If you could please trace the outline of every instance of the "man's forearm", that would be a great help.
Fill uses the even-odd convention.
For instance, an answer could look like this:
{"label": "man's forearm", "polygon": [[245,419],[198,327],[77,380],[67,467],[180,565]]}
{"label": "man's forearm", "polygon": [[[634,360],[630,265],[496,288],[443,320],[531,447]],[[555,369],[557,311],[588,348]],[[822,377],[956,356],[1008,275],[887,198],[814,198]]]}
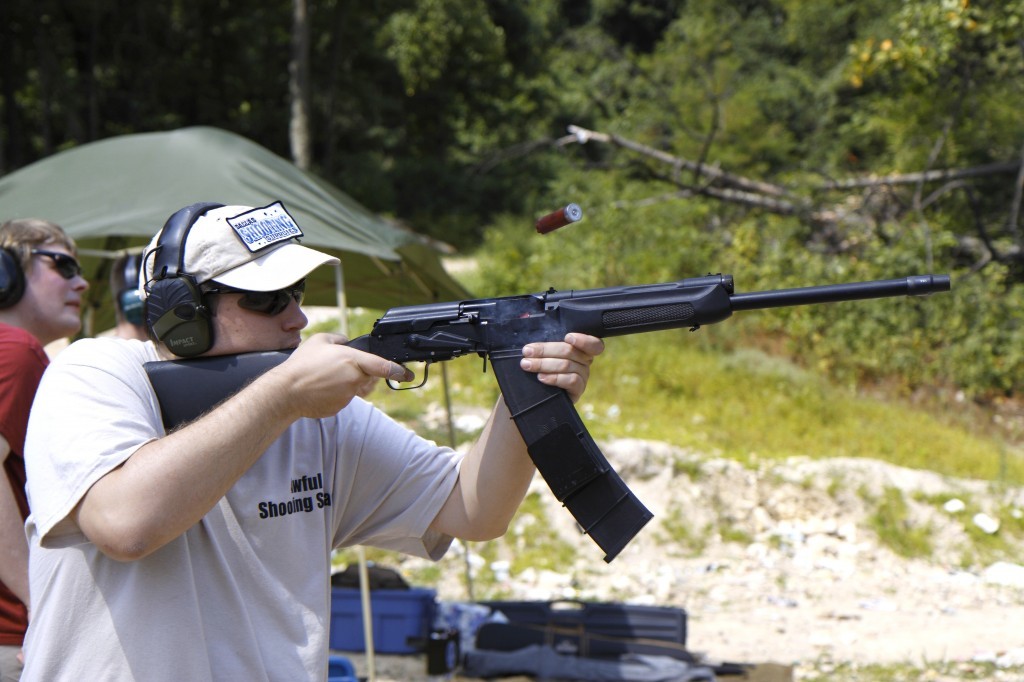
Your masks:
{"label": "man's forearm", "polygon": [[492,539],[503,535],[526,493],[535,471],[524,442],[502,398],[498,402],[476,443],[463,460],[457,485],[432,525],[434,529],[454,537],[472,541]]}
{"label": "man's forearm", "polygon": [[117,559],[131,560],[143,557],[185,532],[206,514],[295,418],[282,403],[288,392],[280,387],[281,376],[269,373],[193,423],[142,447],[121,466],[103,477],[84,496],[77,509],[76,520],[80,528],[102,551]]}

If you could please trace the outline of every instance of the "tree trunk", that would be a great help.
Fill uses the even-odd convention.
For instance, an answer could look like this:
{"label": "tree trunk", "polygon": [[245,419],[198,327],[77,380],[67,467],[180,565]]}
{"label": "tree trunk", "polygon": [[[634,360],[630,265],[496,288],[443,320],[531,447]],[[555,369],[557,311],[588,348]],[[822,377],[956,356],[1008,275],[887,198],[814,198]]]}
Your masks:
{"label": "tree trunk", "polygon": [[311,148],[309,114],[310,32],[306,0],[293,0],[293,13],[292,52],[289,67],[289,88],[291,104],[291,112],[289,130],[290,143],[293,162],[301,169],[308,170],[311,164]]}

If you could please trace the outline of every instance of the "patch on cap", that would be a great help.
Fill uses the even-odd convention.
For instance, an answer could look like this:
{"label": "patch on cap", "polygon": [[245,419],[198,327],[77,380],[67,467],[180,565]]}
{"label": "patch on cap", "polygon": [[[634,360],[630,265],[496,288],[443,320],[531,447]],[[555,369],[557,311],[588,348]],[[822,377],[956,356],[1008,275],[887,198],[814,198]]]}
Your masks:
{"label": "patch on cap", "polygon": [[265,207],[256,208],[226,219],[227,224],[233,229],[242,242],[251,253],[255,253],[274,244],[303,236],[303,232],[284,207],[280,200]]}

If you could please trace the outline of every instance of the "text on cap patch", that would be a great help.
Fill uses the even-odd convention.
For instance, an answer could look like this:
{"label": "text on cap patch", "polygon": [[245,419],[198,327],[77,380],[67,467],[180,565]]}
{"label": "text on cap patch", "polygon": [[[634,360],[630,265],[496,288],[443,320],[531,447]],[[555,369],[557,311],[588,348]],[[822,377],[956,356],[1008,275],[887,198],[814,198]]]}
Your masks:
{"label": "text on cap patch", "polygon": [[226,222],[236,233],[248,250],[254,253],[271,245],[294,238],[301,237],[303,233],[294,220],[283,206],[282,202],[278,201],[265,207],[252,209],[236,216],[227,218]]}

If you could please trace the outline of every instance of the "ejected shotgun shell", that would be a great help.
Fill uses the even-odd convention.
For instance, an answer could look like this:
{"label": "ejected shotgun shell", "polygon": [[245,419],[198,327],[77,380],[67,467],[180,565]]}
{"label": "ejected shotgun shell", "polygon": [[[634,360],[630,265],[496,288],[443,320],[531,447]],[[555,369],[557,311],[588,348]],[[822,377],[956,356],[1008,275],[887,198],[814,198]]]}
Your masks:
{"label": "ejected shotgun shell", "polygon": [[579,206],[573,202],[563,208],[543,216],[537,220],[535,227],[538,233],[545,234],[567,225],[571,223],[579,221],[582,217],[582,212]]}

